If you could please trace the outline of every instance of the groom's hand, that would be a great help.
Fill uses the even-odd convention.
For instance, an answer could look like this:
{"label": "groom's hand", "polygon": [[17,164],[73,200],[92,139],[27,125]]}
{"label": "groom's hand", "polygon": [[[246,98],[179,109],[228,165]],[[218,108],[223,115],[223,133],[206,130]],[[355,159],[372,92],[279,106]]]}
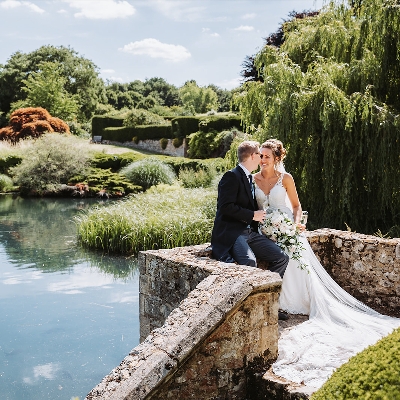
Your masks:
{"label": "groom's hand", "polygon": [[266,212],[263,210],[256,210],[258,211],[254,211],[254,213],[253,220],[259,222],[263,222],[265,218]]}

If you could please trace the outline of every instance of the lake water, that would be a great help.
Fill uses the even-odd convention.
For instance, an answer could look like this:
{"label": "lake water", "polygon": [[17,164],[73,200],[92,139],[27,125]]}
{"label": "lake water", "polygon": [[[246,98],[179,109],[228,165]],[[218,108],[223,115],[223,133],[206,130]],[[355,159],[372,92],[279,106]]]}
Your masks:
{"label": "lake water", "polygon": [[93,199],[24,199],[5,195],[0,198],[0,400],[50,400],[78,398],[82,400],[91,389],[122,360],[139,342],[138,278],[136,259],[121,257],[108,257],[95,253],[84,252],[76,246],[76,226],[73,219],[76,214],[100,202]]}

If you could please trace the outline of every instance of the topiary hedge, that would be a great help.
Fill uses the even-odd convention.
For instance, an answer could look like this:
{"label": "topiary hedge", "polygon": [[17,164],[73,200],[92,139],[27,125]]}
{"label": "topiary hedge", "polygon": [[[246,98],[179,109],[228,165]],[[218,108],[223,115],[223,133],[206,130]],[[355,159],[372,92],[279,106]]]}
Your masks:
{"label": "topiary hedge", "polygon": [[104,129],[110,127],[122,127],[123,125],[124,118],[122,117],[115,117],[99,116],[97,115],[92,118],[92,136],[103,136],[104,134]]}
{"label": "topiary hedge", "polygon": [[171,129],[171,125],[141,125],[133,127],[109,127],[104,129],[102,137],[103,140],[106,140],[122,142],[132,141],[135,137],[137,141],[142,140],[158,140],[162,138],[173,138]]}
{"label": "topiary hedge", "polygon": [[350,400],[355,399],[364,400],[368,399],[373,400],[400,400],[400,329],[397,329],[391,334],[350,359],[348,362],[336,370],[329,380],[316,392],[312,395],[311,400]]}
{"label": "topiary hedge", "polygon": [[174,137],[182,138],[186,137],[195,132],[199,130],[199,122],[201,119],[201,117],[191,116],[189,117],[184,116],[180,117],[177,117],[171,120],[172,130]]}
{"label": "topiary hedge", "polygon": [[241,129],[242,127],[241,118],[236,115],[230,115],[226,116],[210,116],[201,118],[199,125],[199,130],[203,132],[207,132],[214,131],[219,132],[233,128]]}

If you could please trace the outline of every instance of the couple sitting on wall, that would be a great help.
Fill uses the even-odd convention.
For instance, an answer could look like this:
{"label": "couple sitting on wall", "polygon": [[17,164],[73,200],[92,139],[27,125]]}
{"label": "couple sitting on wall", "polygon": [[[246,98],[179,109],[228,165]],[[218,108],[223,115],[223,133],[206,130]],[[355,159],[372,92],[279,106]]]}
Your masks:
{"label": "couple sitting on wall", "polygon": [[[292,381],[316,388],[320,387],[337,367],[343,364],[352,356],[391,332],[395,328],[400,326],[400,320],[379,314],[354,298],[340,287],[327,273],[314,254],[304,235],[300,235],[302,263],[307,268],[301,268],[299,260],[289,257],[276,243],[260,232],[259,224],[264,222],[266,215],[265,209],[279,210],[286,214],[297,226],[300,231],[304,231],[305,227],[301,222],[302,210],[293,178],[285,171],[283,163],[286,153],[282,143],[272,138],[261,145],[253,141],[245,141],[238,146],[239,166],[225,173],[219,183],[217,209],[211,241],[214,257],[223,262],[257,267],[257,259],[267,261],[271,271],[279,273],[282,279],[282,288],[279,301],[280,307],[279,319],[288,319],[287,313],[309,315],[309,320],[293,328],[279,339],[279,356],[273,367],[274,373]],[[260,171],[255,174],[250,174],[260,166]]]}

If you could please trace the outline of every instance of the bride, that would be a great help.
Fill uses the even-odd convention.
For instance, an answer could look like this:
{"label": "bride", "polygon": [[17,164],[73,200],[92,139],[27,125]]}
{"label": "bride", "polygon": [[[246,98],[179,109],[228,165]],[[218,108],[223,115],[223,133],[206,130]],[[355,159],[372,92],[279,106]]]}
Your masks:
{"label": "bride", "polygon": [[[300,240],[303,248],[302,257],[308,270],[299,268],[298,261],[291,259],[284,274],[280,299],[280,308],[292,314],[308,314],[310,319],[284,333],[279,340],[279,353],[277,361],[273,365],[274,373],[291,381],[304,384],[309,387],[318,388],[327,380],[334,370],[346,362],[349,358],[390,333],[395,328],[400,326],[400,320],[379,314],[356,299],[341,288],[328,274],[317,259],[305,237],[301,235]],[[286,152],[281,142],[272,138],[260,146],[260,171],[254,175],[256,186],[255,195],[259,209],[278,209],[285,213],[304,231],[305,226],[300,223],[302,212],[294,181],[291,175],[285,172],[283,162]]]}

